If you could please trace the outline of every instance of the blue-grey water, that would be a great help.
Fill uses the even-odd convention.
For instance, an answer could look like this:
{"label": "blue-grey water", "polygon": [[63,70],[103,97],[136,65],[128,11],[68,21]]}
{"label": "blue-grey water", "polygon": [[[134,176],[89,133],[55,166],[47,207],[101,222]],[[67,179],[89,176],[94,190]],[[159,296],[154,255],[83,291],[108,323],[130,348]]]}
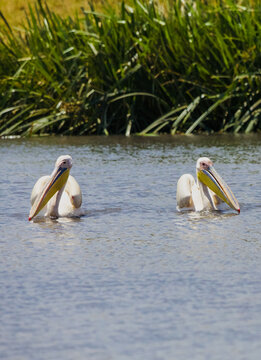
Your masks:
{"label": "blue-grey water", "polygon": [[[181,360],[232,360],[259,360],[261,354],[261,135],[244,136],[138,137],[101,137],[18,139],[0,139],[1,170],[0,185],[0,292],[0,358],[6,360]],[[56,158],[63,154],[70,154],[75,162],[71,171],[81,186],[83,194],[83,205],[86,215],[79,219],[65,219],[51,220],[40,218],[28,223],[31,190],[37,178],[52,172]],[[195,175],[195,163],[199,156],[208,156],[213,160],[216,169],[231,187],[241,206],[240,216],[230,209],[223,212],[179,213],[176,209],[176,183],[181,174],[189,172]]]}

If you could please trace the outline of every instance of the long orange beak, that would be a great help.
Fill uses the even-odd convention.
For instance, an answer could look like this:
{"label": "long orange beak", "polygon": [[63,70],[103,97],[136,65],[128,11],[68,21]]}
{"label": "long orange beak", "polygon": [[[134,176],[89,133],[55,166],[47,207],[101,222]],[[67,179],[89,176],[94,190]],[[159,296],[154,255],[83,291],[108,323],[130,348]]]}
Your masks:
{"label": "long orange beak", "polygon": [[48,202],[56,193],[58,191],[65,185],[69,175],[70,169],[66,168],[62,168],[60,167],[56,169],[55,169],[52,175],[50,180],[44,188],[42,192],[40,192],[31,209],[30,212],[28,220],[31,221],[43,208]]}
{"label": "long orange beak", "polygon": [[240,207],[238,202],[232,191],[222,178],[217,172],[214,168],[213,166],[209,166],[208,170],[199,170],[197,173],[198,179],[212,190],[219,198],[225,202],[233,209],[240,213]]}

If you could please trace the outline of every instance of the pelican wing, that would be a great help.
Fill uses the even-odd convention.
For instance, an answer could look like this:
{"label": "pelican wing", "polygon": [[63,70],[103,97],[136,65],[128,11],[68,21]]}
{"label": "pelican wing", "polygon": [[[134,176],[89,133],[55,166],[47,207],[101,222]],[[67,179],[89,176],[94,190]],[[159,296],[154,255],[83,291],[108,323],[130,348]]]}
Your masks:
{"label": "pelican wing", "polygon": [[80,207],[82,203],[82,194],[81,189],[78,183],[74,177],[70,175],[69,176],[69,177],[65,187],[65,191],[68,195],[71,203],[74,208],[80,208]]}

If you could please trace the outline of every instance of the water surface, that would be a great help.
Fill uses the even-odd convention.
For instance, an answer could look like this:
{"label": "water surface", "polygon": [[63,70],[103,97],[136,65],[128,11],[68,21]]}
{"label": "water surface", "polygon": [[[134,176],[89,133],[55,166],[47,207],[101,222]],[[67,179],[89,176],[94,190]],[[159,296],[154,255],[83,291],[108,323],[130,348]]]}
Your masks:
{"label": "water surface", "polygon": [[[11,360],[57,359],[98,360],[137,360],[238,359],[259,360],[261,351],[261,150],[261,137],[257,135],[245,136],[130,137],[100,137],[21,139],[0,139],[1,168],[0,189],[1,260],[0,265],[0,358]],[[81,185],[86,215],[80,219],[36,219],[33,223],[27,220],[30,207],[30,192],[38,177],[52,172],[56,158],[62,154],[71,154],[74,164],[71,172]],[[240,216],[228,208],[225,212],[181,213],[176,211],[175,194],[177,180],[181,174],[189,172],[195,175],[195,163],[199,156],[208,156],[213,160],[216,169],[231,187],[241,206]]]}

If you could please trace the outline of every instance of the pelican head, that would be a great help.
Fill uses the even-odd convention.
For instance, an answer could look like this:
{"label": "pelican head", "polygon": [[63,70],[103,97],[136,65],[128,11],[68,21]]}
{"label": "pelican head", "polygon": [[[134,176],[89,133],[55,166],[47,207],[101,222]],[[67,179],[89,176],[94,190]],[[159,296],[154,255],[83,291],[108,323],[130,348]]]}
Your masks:
{"label": "pelican head", "polygon": [[48,202],[56,193],[58,191],[63,189],[68,179],[70,170],[72,166],[72,160],[71,156],[67,155],[62,155],[56,160],[55,167],[51,175],[49,180],[46,185],[43,189],[38,195],[34,203],[31,208],[28,220],[32,220],[43,208]]}
{"label": "pelican head", "polygon": [[197,160],[196,168],[198,181],[199,180],[215,193],[218,197],[229,205],[233,209],[240,213],[240,207],[238,202],[233,193],[229,187],[213,167],[213,163],[208,157],[202,157]]}

